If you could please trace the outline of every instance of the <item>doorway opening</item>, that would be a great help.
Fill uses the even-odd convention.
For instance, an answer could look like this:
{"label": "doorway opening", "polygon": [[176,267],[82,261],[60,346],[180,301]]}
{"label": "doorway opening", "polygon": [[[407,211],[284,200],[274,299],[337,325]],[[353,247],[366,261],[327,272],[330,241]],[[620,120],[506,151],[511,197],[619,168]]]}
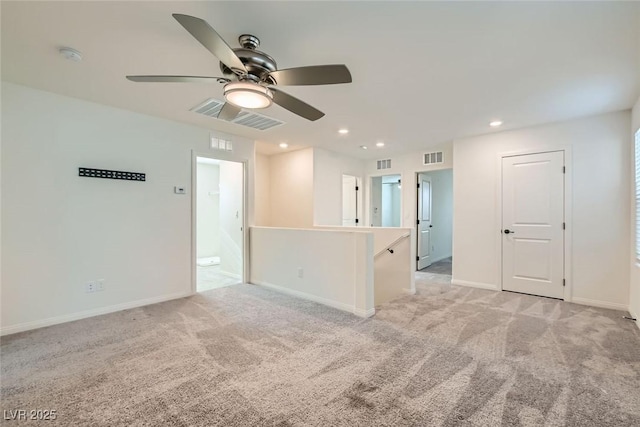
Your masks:
{"label": "doorway opening", "polygon": [[402,215],[401,208],[402,184],[401,175],[395,174],[393,175],[388,175],[372,177],[371,182],[370,198],[371,203],[370,210],[370,227],[400,227]]}
{"label": "doorway opening", "polygon": [[417,245],[416,270],[427,273],[451,275],[453,263],[452,254],[453,219],[453,172],[451,168],[436,171],[417,173],[417,216],[416,227]]}
{"label": "doorway opening", "polygon": [[197,156],[195,164],[195,273],[196,291],[201,292],[237,284],[243,282],[244,262],[244,163],[227,161]]}

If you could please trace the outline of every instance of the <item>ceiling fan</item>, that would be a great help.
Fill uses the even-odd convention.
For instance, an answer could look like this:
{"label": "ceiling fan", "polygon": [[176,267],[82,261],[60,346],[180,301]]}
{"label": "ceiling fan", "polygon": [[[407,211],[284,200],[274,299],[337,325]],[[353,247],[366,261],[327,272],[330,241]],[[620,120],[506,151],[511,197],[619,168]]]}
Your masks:
{"label": "ceiling fan", "polygon": [[275,103],[295,114],[312,121],[323,117],[324,113],[275,87],[281,85],[318,85],[352,83],[351,75],[346,65],[325,65],[301,67],[278,70],[275,60],[270,56],[258,50],[260,42],[258,38],[252,35],[244,34],[239,37],[240,48],[232,49],[216,31],[205,21],[196,17],[180,14],[171,15],[197,40],[215,56],[219,59],[223,77],[159,75],[148,75],[126,76],[130,80],[136,82],[157,82],[210,83],[215,82],[224,84],[224,95],[226,102],[218,114],[219,119],[232,120],[239,114],[242,108],[253,109],[265,108]]}

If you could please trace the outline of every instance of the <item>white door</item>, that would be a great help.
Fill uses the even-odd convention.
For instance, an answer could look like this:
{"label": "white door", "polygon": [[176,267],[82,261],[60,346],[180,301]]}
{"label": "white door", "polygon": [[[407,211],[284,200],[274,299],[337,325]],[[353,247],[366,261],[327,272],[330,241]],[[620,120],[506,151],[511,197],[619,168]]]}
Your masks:
{"label": "white door", "polygon": [[342,198],[342,225],[352,227],[357,226],[359,222],[358,217],[358,208],[357,204],[358,198],[358,183],[356,177],[348,175],[343,175]]}
{"label": "white door", "polygon": [[432,194],[431,179],[428,175],[422,174],[418,174],[418,198],[417,245],[418,258],[417,265],[417,269],[420,270],[431,265],[431,230],[433,226],[431,221],[432,203]]}
{"label": "white door", "polygon": [[503,289],[517,292],[563,299],[564,273],[564,151],[553,152],[507,157],[503,157],[502,170],[502,258],[502,277]]}

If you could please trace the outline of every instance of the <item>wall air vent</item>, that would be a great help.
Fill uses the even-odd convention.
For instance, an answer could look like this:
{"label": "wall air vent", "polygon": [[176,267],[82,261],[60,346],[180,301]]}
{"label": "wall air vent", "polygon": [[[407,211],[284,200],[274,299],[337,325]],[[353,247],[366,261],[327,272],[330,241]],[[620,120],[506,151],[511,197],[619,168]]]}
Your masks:
{"label": "wall air vent", "polygon": [[391,159],[387,159],[383,160],[378,160],[377,163],[377,170],[380,170],[387,169],[391,168]]}
{"label": "wall air vent", "polygon": [[423,157],[423,164],[425,165],[436,164],[444,163],[444,156],[442,150],[437,152],[425,153]]}
{"label": "wall air vent", "polygon": [[[236,124],[264,131],[265,130],[282,125],[286,123],[279,120],[268,117],[258,113],[245,111],[243,110],[232,120],[229,122]],[[217,119],[218,115],[225,102],[210,98],[189,110],[193,112]]]}

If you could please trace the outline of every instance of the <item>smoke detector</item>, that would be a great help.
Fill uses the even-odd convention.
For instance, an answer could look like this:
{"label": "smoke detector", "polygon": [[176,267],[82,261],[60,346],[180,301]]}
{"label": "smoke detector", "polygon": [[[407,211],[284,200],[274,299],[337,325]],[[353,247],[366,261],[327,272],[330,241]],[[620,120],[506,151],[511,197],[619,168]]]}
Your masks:
{"label": "smoke detector", "polygon": [[63,47],[59,48],[59,53],[66,59],[76,62],[80,62],[82,59],[82,54],[78,50],[68,47]]}

